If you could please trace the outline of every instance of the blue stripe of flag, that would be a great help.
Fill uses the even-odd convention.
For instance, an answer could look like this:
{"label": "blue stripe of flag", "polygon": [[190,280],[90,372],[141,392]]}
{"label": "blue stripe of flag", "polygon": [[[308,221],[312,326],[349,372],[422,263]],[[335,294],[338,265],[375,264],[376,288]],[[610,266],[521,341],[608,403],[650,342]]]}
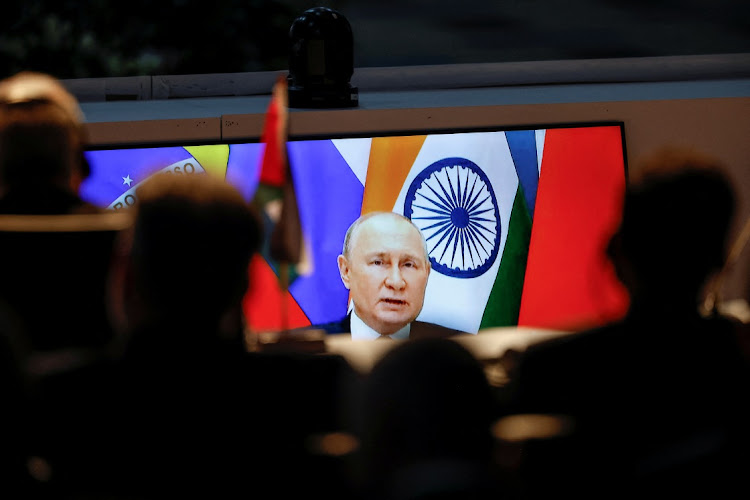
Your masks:
{"label": "blue stripe of flag", "polygon": [[250,202],[257,188],[259,181],[259,174],[262,154],[265,146],[263,143],[249,143],[247,144],[233,144],[229,146],[229,155],[227,163],[226,180],[238,189],[246,201]]}
{"label": "blue stripe of flag", "polygon": [[360,214],[364,192],[364,188],[331,140],[288,142],[288,152],[296,193],[303,233],[309,244],[314,271],[311,275],[298,277],[290,286],[290,291],[313,325],[339,320],[347,314],[348,291],[341,282],[337,264],[337,256],[341,253],[345,233],[349,226]]}
{"label": "blue stripe of flag", "polygon": [[533,219],[539,176],[535,134],[535,130],[519,130],[505,132],[506,137],[529,212],[530,217]]}

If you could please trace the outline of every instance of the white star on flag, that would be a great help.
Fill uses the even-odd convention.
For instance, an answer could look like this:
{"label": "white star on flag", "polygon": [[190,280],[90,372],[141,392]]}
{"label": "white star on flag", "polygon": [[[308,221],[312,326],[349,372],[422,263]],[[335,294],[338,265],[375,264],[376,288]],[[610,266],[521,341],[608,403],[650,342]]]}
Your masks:
{"label": "white star on flag", "polygon": [[129,187],[133,181],[128,174],[126,177],[123,177],[123,184],[127,184]]}

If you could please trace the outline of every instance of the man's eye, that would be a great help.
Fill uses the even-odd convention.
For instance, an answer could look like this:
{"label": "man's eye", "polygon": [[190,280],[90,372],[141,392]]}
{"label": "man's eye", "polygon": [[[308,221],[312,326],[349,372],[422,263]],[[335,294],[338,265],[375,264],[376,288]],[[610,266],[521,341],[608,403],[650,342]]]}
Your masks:
{"label": "man's eye", "polygon": [[382,265],[382,261],[380,260],[373,260],[372,263],[374,265]]}
{"label": "man's eye", "polygon": [[404,265],[404,267],[415,267],[415,263],[413,262],[406,262],[402,265]]}

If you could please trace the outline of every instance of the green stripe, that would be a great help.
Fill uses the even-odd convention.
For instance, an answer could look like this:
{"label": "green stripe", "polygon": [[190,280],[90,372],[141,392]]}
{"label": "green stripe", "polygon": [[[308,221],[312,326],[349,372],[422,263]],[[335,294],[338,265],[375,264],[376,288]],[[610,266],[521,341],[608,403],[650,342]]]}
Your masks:
{"label": "green stripe", "polygon": [[509,230],[499,269],[482,318],[480,329],[490,327],[513,326],[517,325],[518,320],[529,247],[532,221],[519,183],[514,201],[509,224]]}
{"label": "green stripe", "polygon": [[[282,188],[260,183],[257,187],[251,203],[256,208],[262,219],[264,237],[259,253],[264,258],[278,278],[280,279],[280,262],[272,256],[271,247],[271,241],[273,232],[276,224],[270,217],[266,211],[267,204],[277,200],[283,200],[283,192]],[[289,265],[289,283],[291,284],[299,275],[296,269],[296,265]]]}

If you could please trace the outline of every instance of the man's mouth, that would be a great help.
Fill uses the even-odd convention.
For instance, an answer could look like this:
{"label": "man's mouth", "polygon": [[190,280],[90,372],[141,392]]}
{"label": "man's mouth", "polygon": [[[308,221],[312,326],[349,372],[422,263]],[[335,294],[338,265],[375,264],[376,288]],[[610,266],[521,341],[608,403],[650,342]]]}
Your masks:
{"label": "man's mouth", "polygon": [[384,298],[380,301],[388,305],[397,306],[402,306],[407,304],[406,301],[398,299],[388,298]]}

